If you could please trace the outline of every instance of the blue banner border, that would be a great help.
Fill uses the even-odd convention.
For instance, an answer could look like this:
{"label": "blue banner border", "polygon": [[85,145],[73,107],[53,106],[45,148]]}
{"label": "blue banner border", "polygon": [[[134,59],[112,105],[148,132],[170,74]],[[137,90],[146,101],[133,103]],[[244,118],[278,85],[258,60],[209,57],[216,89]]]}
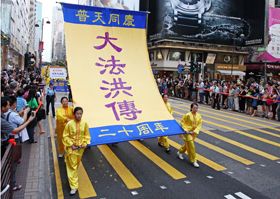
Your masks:
{"label": "blue banner border", "polygon": [[[120,125],[106,126],[100,127],[90,128],[91,142],[90,146],[120,142],[124,142],[134,140],[152,138],[163,136],[166,136],[182,134],[185,132],[177,122],[176,120],[160,120],[162,121],[144,122],[140,123],[131,125]],[[154,128],[150,129],[154,132],[144,135],[139,135],[139,130],[137,126],[145,125],[149,125],[150,127],[154,127],[154,123],[161,123],[164,127],[168,127],[168,130],[164,131],[164,132],[159,130],[155,131]],[[120,133],[117,132],[124,129],[122,128],[124,128],[128,130],[133,130],[134,133],[129,133],[129,137],[124,132]],[[115,136],[101,137],[98,136],[103,135],[102,130],[106,129],[105,135],[106,134],[116,134]]]}
{"label": "blue banner border", "polygon": [[[148,12],[138,11],[125,10],[110,8],[97,7],[93,6],[80,5],[64,3],[60,3],[62,7],[64,19],[65,22],[70,23],[79,24],[94,25],[101,26],[114,27],[131,28],[146,29],[147,21],[147,16]],[[111,14],[121,15],[120,16],[120,24],[116,24],[116,22],[110,22],[112,23],[108,25]],[[133,25],[124,25],[125,20],[126,19],[124,18],[129,15],[133,16]],[[103,22],[99,20],[95,22],[92,22],[97,19],[96,16],[95,12],[100,12],[102,13],[103,21],[105,24]],[[82,21],[80,21],[80,17],[76,15],[80,15],[84,17]],[[79,10],[86,11],[86,13],[84,12],[78,13]]]}

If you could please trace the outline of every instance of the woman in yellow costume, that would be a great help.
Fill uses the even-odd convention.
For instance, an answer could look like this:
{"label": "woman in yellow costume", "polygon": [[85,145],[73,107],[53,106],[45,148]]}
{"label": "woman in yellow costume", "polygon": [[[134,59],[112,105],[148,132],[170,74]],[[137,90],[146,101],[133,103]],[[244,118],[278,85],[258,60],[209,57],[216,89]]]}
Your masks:
{"label": "woman in yellow costume", "polygon": [[202,126],[202,118],[200,114],[198,112],[198,104],[196,103],[192,103],[191,106],[191,111],[183,116],[183,117],[180,123],[186,134],[183,135],[183,140],[184,138],[185,143],[179,150],[177,153],[178,157],[182,160],[184,159],[183,155],[187,150],[188,154],[189,160],[193,165],[194,167],[199,168],[199,164],[197,163],[195,146],[194,143],[195,138],[197,137]]}
{"label": "woman in yellow costume", "polygon": [[[168,154],[170,151],[170,146],[168,142],[168,137],[166,136],[162,136],[158,138],[158,145],[165,148],[165,150]],[[173,110],[169,102],[168,101],[168,95],[166,94],[162,94],[162,97],[166,107],[170,113],[171,114],[173,114]]]}
{"label": "woman in yellow costume", "polygon": [[67,97],[63,97],[62,96],[61,101],[62,106],[56,110],[56,129],[58,148],[58,157],[62,158],[64,153],[64,146],[62,142],[62,137],[64,129],[67,123],[72,119],[74,119],[73,108],[73,107],[68,106],[68,99]]}
{"label": "woman in yellow costume", "polygon": [[63,140],[62,140],[65,147],[65,160],[68,179],[70,187],[71,188],[70,195],[75,195],[78,189],[78,168],[82,158],[83,153],[88,144],[90,144],[90,137],[88,124],[85,121],[81,120],[83,113],[83,109],[80,107],[76,107],[74,110],[74,118],[76,119],[69,121],[65,127],[63,134]]}

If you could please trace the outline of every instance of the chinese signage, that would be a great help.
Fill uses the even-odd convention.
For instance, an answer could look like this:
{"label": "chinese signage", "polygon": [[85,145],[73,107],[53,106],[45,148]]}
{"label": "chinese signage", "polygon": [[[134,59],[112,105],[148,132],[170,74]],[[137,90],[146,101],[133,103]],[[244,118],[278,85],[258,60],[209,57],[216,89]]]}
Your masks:
{"label": "chinese signage", "polygon": [[50,74],[50,78],[53,79],[66,79],[67,75],[67,72],[65,68],[63,67],[50,67],[49,70]]}
{"label": "chinese signage", "polygon": [[58,80],[54,82],[54,87],[56,92],[68,92],[68,82],[64,80]]}
{"label": "chinese signage", "polygon": [[246,66],[244,65],[239,65],[233,64],[235,65],[229,64],[216,64],[216,70],[232,70],[230,69],[240,71],[246,71]]}
{"label": "chinese signage", "polygon": [[126,141],[145,138],[150,138],[165,135],[173,135],[182,133],[184,132],[167,110],[158,91],[154,81],[148,57],[148,53],[146,43],[146,13],[140,12],[74,5],[70,4],[62,4],[64,14],[66,42],[66,51],[68,59],[68,68],[71,81],[71,87],[76,104],[84,108],[84,119],[89,123],[91,136],[91,145],[95,145]]}

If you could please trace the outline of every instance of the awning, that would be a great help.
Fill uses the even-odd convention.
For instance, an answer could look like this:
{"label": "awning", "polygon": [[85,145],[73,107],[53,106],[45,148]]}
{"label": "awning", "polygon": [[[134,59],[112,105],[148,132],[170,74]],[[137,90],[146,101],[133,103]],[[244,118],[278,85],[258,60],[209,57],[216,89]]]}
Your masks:
{"label": "awning", "polygon": [[230,70],[216,70],[219,72],[223,75],[232,75],[230,74],[237,76],[237,75],[240,76],[244,76],[247,74],[245,72],[241,71],[232,71],[232,74]]}

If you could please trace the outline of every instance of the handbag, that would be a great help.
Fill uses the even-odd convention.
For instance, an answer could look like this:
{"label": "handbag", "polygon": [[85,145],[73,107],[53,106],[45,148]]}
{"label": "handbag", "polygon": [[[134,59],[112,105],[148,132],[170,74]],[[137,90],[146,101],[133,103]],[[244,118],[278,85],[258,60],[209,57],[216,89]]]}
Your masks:
{"label": "handbag", "polygon": [[44,108],[40,108],[37,113],[36,115],[37,119],[37,121],[39,121],[45,119],[46,119],[46,112]]}

